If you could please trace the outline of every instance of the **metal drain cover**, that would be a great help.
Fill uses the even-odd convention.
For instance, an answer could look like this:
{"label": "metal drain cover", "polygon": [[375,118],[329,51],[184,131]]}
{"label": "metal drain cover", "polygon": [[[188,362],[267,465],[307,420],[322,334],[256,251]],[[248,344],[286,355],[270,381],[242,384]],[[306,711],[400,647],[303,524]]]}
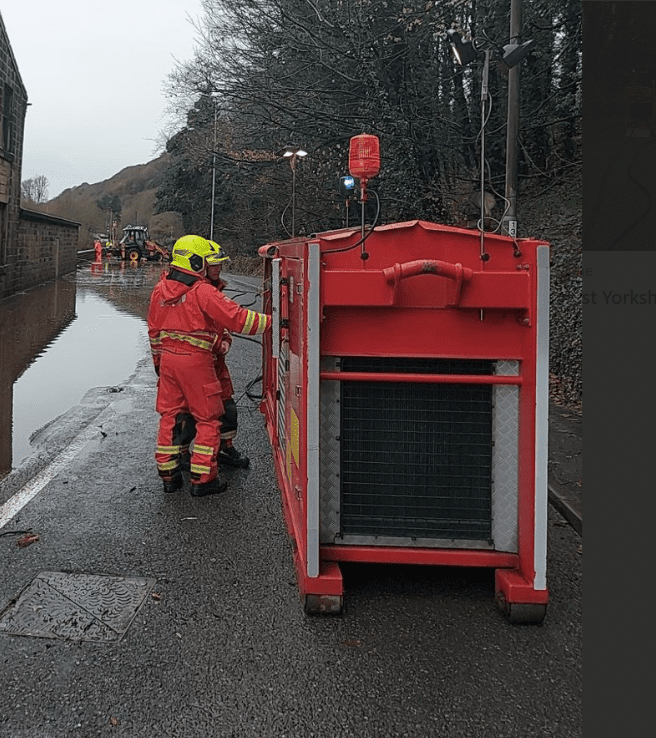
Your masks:
{"label": "metal drain cover", "polygon": [[0,634],[38,637],[73,641],[116,642],[121,639],[155,583],[155,578],[135,578],[100,575],[74,574],[55,572],[40,572],[25,589],[0,612]]}

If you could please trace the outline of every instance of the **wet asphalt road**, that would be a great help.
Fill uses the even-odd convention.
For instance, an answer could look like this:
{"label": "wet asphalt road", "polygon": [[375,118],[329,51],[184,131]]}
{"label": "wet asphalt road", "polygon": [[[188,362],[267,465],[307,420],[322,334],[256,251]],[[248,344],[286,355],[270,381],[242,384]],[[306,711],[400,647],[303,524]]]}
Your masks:
{"label": "wet asphalt road", "polygon": [[[292,736],[444,736],[448,738],[582,736],[582,540],[553,507],[549,506],[548,573],[550,604],[542,626],[510,626],[494,604],[493,571],[448,568],[359,565],[345,566],[345,609],[340,617],[305,617],[296,589],[291,543],[286,532],[266,431],[256,403],[243,394],[247,382],[260,374],[260,347],[236,338],[229,356],[240,412],[239,448],[251,458],[251,469],[227,471],[229,490],[218,498],[194,499],[186,491],[164,496],[153,460],[156,430],[155,381],[146,343],[133,377],[118,388],[98,388],[39,435],[44,464],[83,433],[80,449],[0,531],[32,530],[40,539],[26,548],[17,547],[15,535],[0,535],[0,611],[41,572],[64,572],[152,578],[156,583],[120,642],[92,643],[8,635],[0,632],[0,736],[11,738],[87,736]],[[1,488],[0,505],[12,494],[11,480]]]}

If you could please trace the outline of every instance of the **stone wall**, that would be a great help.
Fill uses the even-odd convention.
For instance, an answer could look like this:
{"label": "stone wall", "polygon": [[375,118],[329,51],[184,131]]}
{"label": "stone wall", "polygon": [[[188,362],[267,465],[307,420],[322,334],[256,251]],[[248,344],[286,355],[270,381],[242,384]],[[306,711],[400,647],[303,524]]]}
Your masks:
{"label": "stone wall", "polygon": [[15,258],[10,262],[5,264],[4,273],[0,275],[0,299],[7,296],[49,281],[74,271],[76,267],[79,223],[38,212],[21,209],[17,236]]}

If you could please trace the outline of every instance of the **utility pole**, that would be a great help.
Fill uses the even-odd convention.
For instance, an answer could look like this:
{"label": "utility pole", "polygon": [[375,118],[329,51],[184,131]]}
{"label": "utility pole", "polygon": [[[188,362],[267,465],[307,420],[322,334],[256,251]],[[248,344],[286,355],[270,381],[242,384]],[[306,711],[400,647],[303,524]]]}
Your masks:
{"label": "utility pole", "polygon": [[[508,201],[507,210],[502,223],[502,230],[513,237],[517,237],[518,233],[517,214],[517,171],[518,149],[519,109],[519,87],[520,63],[508,69],[508,99],[507,124],[505,197]],[[510,29],[510,44],[520,43],[519,38],[521,26],[521,0],[511,0]]]}

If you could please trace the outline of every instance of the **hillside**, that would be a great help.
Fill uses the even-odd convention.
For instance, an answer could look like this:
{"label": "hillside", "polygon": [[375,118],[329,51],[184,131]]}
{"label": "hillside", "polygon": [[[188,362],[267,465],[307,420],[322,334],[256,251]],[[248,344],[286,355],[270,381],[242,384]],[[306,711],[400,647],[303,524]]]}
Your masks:
{"label": "hillside", "polygon": [[43,211],[81,223],[79,249],[91,248],[92,233],[107,233],[111,215],[108,210],[102,210],[97,206],[98,201],[119,198],[121,206],[121,213],[118,222],[118,232],[128,224],[147,224],[153,239],[163,242],[183,236],[182,223],[178,213],[153,214],[156,193],[171,156],[165,153],[148,163],[127,167],[108,179],[94,184],[85,183],[65,190],[58,196],[38,208]]}

